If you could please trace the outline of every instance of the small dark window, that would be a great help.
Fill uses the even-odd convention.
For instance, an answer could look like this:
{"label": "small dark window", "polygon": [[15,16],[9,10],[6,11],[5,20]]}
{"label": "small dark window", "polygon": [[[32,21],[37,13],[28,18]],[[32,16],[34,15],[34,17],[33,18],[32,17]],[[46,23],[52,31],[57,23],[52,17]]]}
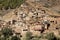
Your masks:
{"label": "small dark window", "polygon": [[45,13],[46,13],[45,10],[40,10],[43,11]]}
{"label": "small dark window", "polygon": [[11,21],[9,21],[8,23],[10,26],[11,22]]}
{"label": "small dark window", "polygon": [[22,33],[15,33],[16,35],[20,35]]}
{"label": "small dark window", "polygon": [[33,30],[36,31],[41,31],[41,29],[36,29],[38,30]]}
{"label": "small dark window", "polygon": [[28,29],[23,29],[23,31],[28,31]]}
{"label": "small dark window", "polygon": [[15,24],[16,20],[12,20],[12,24]]}
{"label": "small dark window", "polygon": [[53,22],[55,21],[51,21],[49,22]]}
{"label": "small dark window", "polygon": [[22,37],[22,35],[19,36]]}
{"label": "small dark window", "polygon": [[47,24],[47,30],[50,26],[50,24]]}
{"label": "small dark window", "polygon": [[57,26],[56,29],[59,29]]}
{"label": "small dark window", "polygon": [[51,24],[47,24],[48,28],[50,25]]}

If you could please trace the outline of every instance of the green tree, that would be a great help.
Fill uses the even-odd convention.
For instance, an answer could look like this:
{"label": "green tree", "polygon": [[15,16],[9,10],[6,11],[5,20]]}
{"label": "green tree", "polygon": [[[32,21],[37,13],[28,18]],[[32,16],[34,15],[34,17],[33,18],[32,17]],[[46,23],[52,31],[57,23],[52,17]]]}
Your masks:
{"label": "green tree", "polygon": [[28,31],[27,33],[26,31],[26,34],[24,38],[24,40],[31,40],[32,34],[32,33]]}
{"label": "green tree", "polygon": [[33,40],[40,40],[40,36],[36,36],[38,35],[34,36],[35,37],[31,39]]}
{"label": "green tree", "polygon": [[25,2],[25,0],[0,0],[0,11],[2,8],[6,9],[10,9],[9,8],[13,9],[20,6],[21,4]]}
{"label": "green tree", "polygon": [[14,36],[10,39],[13,40],[21,40],[19,37],[15,36]]}
{"label": "green tree", "polygon": [[53,34],[55,33],[51,33],[47,34],[46,38],[49,40],[57,40],[55,35]]}
{"label": "green tree", "polygon": [[56,40],[60,40],[60,37],[55,37],[58,39]]}
{"label": "green tree", "polygon": [[1,31],[2,33],[5,37],[13,35],[12,29],[7,27],[5,29],[4,27]]}

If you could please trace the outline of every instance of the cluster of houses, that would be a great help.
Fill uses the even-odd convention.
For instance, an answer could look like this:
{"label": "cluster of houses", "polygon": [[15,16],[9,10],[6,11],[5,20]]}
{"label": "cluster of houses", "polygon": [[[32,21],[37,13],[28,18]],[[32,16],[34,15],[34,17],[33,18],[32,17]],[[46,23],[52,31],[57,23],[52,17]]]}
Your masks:
{"label": "cluster of houses", "polygon": [[[54,34],[60,34],[58,33],[59,31],[60,19],[59,17],[51,17],[53,16],[49,15],[49,13],[47,14],[45,10],[40,8],[36,8],[36,9],[32,7],[26,3],[25,3],[23,4],[22,4],[20,8],[13,10],[7,14],[5,15],[1,18],[0,19],[0,26],[1,28],[5,27],[9,25],[15,32],[16,33],[21,33],[21,35],[25,34],[28,30],[29,31],[36,35],[40,35],[38,34],[42,33],[55,32],[57,33]],[[57,30],[58,32],[54,31]],[[1,19],[2,19],[2,20],[1,21]],[[52,30],[52,31],[51,32],[51,30]]]}

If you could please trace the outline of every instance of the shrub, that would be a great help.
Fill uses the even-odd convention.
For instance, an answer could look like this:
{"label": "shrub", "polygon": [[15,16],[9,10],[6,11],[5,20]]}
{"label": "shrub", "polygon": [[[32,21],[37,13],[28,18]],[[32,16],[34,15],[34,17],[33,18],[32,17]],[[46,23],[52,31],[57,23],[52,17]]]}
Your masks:
{"label": "shrub", "polygon": [[15,36],[14,36],[10,39],[13,40],[21,40],[19,37]]}
{"label": "shrub", "polygon": [[57,36],[57,40],[60,40],[59,36],[58,38]]}
{"label": "shrub", "polygon": [[49,40],[57,40],[55,35],[53,34],[55,33],[51,33],[47,34],[46,38]]}
{"label": "shrub", "polygon": [[6,28],[8,27],[4,28],[1,30],[2,33],[5,37],[13,35],[12,30],[11,28]]}
{"label": "shrub", "polygon": [[37,35],[33,37],[32,40],[40,40],[41,36],[37,36]]}
{"label": "shrub", "polygon": [[9,8],[13,9],[20,6],[24,1],[25,0],[0,0],[0,9],[5,8],[3,9],[8,9]]}
{"label": "shrub", "polygon": [[24,39],[25,40],[31,40],[32,34],[32,33],[28,31],[28,33],[27,31]]}

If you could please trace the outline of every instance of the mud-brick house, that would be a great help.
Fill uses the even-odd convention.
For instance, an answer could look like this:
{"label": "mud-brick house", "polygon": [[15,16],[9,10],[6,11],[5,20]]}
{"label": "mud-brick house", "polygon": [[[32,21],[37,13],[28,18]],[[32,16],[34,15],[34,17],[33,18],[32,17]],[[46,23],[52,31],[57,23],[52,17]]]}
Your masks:
{"label": "mud-brick house", "polygon": [[7,22],[9,22],[9,24],[14,24],[13,21],[14,23],[17,19],[16,14],[15,16],[14,10],[10,12],[3,16],[3,20]]}

